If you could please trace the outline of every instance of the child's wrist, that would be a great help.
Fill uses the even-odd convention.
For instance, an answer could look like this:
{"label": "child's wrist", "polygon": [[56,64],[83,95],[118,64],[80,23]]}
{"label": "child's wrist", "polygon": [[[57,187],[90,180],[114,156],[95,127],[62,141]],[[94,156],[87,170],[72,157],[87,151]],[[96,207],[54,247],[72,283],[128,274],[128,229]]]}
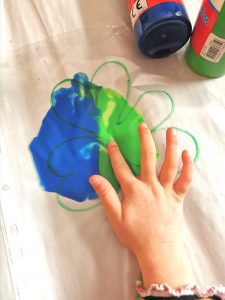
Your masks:
{"label": "child's wrist", "polygon": [[176,287],[194,283],[194,278],[191,266],[183,245],[173,247],[172,246],[167,248],[162,246],[159,250],[155,252],[149,251],[144,251],[136,256],[140,267],[143,278],[144,285],[147,286],[154,283],[161,283],[166,282],[173,287]]}

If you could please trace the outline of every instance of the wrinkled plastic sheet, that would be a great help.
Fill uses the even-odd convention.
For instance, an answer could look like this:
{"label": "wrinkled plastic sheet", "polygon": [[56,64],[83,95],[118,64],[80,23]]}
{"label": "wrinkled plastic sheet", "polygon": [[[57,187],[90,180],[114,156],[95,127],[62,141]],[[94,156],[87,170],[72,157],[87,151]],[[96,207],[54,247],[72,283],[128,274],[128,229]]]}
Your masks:
{"label": "wrinkled plastic sheet", "polygon": [[[161,60],[151,60],[141,55],[137,50],[127,11],[126,1],[118,0],[102,1],[98,0],[88,1],[31,1],[18,1],[6,0],[1,2],[1,224],[3,234],[6,253],[15,299],[30,300],[52,299],[93,299],[122,300],[133,299],[135,292],[135,281],[138,277],[139,271],[135,258],[119,244],[108,223],[101,206],[91,211],[83,213],[73,213],[65,211],[56,203],[54,194],[46,193],[41,189],[28,146],[40,127],[42,120],[50,106],[49,98],[51,90],[56,83],[67,77],[72,77],[77,71],[82,71],[91,76],[99,64],[106,60],[116,59],[126,64],[132,77],[131,104],[144,91],[150,89],[162,89],[167,91],[174,97],[176,105],[175,113],[165,126],[176,126],[192,132],[198,140],[201,152],[196,166],[193,185],[185,201],[185,243],[196,277],[196,282],[204,288],[219,283],[225,284],[225,262],[224,258],[225,240],[224,232],[225,220],[225,190],[224,177],[225,161],[224,157],[225,149],[224,137],[225,133],[225,78],[207,79],[194,74],[187,66],[183,55],[184,49],[175,55]],[[138,108],[143,114],[150,127],[160,121],[169,108],[165,99],[156,96],[146,97]],[[97,84],[111,87],[124,94],[126,80],[122,71],[113,66],[107,68],[96,77]],[[200,5],[200,1],[185,1],[193,24]],[[194,150],[192,141],[183,134],[179,134],[181,146],[188,148],[193,156]],[[164,148],[165,131],[160,131],[155,134],[156,145],[162,152]],[[1,291],[2,299],[8,299],[6,288]]]}

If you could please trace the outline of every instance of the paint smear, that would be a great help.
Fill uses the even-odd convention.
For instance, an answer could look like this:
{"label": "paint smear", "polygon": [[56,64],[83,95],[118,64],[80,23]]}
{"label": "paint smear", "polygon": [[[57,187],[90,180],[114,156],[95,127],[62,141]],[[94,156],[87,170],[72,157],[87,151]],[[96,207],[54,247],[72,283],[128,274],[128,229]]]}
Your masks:
{"label": "paint smear", "polygon": [[40,183],[46,191],[57,193],[65,197],[81,202],[87,199],[96,199],[97,195],[88,181],[89,177],[95,174],[99,174],[107,178],[116,190],[119,191],[119,185],[114,175],[106,149],[108,142],[113,139],[117,142],[122,154],[135,175],[139,175],[140,169],[140,145],[137,125],[144,121],[142,116],[128,104],[124,97],[114,90],[95,85],[89,81],[87,76],[83,73],[76,73],[74,78],[66,81],[70,82],[71,86],[67,88],[56,85],[60,88],[53,91],[51,98],[52,105],[48,112],[43,120],[39,133],[30,144],[30,148],[39,177]]}
{"label": "paint smear", "polygon": [[[87,199],[91,200],[98,198],[88,180],[91,175],[100,174],[109,180],[114,188],[119,191],[120,187],[115,177],[106,148],[110,140],[116,141],[124,158],[136,177],[140,174],[140,144],[138,130],[138,125],[144,121],[143,117],[135,108],[145,95],[150,95],[155,94],[162,95],[170,105],[170,109],[160,122],[150,129],[152,134],[161,130],[166,130],[166,127],[162,127],[170,118],[174,112],[175,104],[171,95],[165,91],[161,90],[154,90],[144,91],[137,99],[133,107],[128,104],[131,86],[131,79],[128,71],[125,65],[118,61],[108,61],[103,63],[96,69],[90,81],[85,73],[78,73],[74,75],[73,79],[65,79],[55,86],[51,94],[51,107],[43,120],[39,133],[30,144],[30,148],[37,171],[39,177],[40,183],[46,191],[55,192],[57,201],[62,207],[70,211],[85,211],[96,207],[98,204],[85,208],[73,209],[66,206],[60,199],[59,195],[81,202]],[[102,68],[110,64],[118,65],[124,71],[127,81],[127,91],[125,97],[112,89],[99,86],[93,83],[96,76]],[[181,133],[189,136],[195,147],[195,155],[192,161],[197,162],[199,155],[199,148],[198,143],[194,135],[182,128],[174,127]],[[69,87],[62,87],[66,82]],[[157,151],[157,159],[160,155]]]}

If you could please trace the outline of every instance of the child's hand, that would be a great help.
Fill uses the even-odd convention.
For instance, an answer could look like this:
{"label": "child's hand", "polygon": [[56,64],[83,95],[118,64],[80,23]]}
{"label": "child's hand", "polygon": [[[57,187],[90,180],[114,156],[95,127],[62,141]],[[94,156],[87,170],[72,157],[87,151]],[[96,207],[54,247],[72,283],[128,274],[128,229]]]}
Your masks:
{"label": "child's hand", "polygon": [[180,176],[174,183],[178,168],[178,144],[175,129],[170,128],[167,131],[165,159],[158,177],[156,171],[156,151],[153,139],[150,132],[146,124],[140,124],[139,129],[141,148],[141,173],[139,178],[135,177],[124,160],[115,142],[110,142],[108,146],[108,151],[114,172],[122,190],[123,196],[121,203],[115,191],[107,180],[99,175],[95,175],[90,178],[90,182],[93,186],[101,201],[105,209],[106,214],[118,238],[122,243],[125,246],[134,253],[137,258],[141,268],[145,286],[147,286],[152,283],[161,283],[166,282],[173,286],[179,286],[193,282],[193,276],[191,270],[183,245],[183,234],[182,230],[183,216],[183,200],[189,188],[192,178],[193,168],[192,161],[187,151],[182,152],[183,167]]}

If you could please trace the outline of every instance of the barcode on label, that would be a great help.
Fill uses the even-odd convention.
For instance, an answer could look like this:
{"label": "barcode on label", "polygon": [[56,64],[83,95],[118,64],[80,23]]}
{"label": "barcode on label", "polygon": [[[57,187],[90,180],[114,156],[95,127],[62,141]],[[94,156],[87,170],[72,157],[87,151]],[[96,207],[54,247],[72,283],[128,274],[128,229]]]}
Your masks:
{"label": "barcode on label", "polygon": [[215,60],[215,59],[224,43],[217,40],[213,40],[212,45],[212,47],[211,45],[207,53],[206,54],[207,57],[213,60]]}
{"label": "barcode on label", "polygon": [[217,63],[220,61],[225,52],[225,39],[223,39],[211,33],[207,39],[205,44],[200,54],[201,56],[210,61]]}

